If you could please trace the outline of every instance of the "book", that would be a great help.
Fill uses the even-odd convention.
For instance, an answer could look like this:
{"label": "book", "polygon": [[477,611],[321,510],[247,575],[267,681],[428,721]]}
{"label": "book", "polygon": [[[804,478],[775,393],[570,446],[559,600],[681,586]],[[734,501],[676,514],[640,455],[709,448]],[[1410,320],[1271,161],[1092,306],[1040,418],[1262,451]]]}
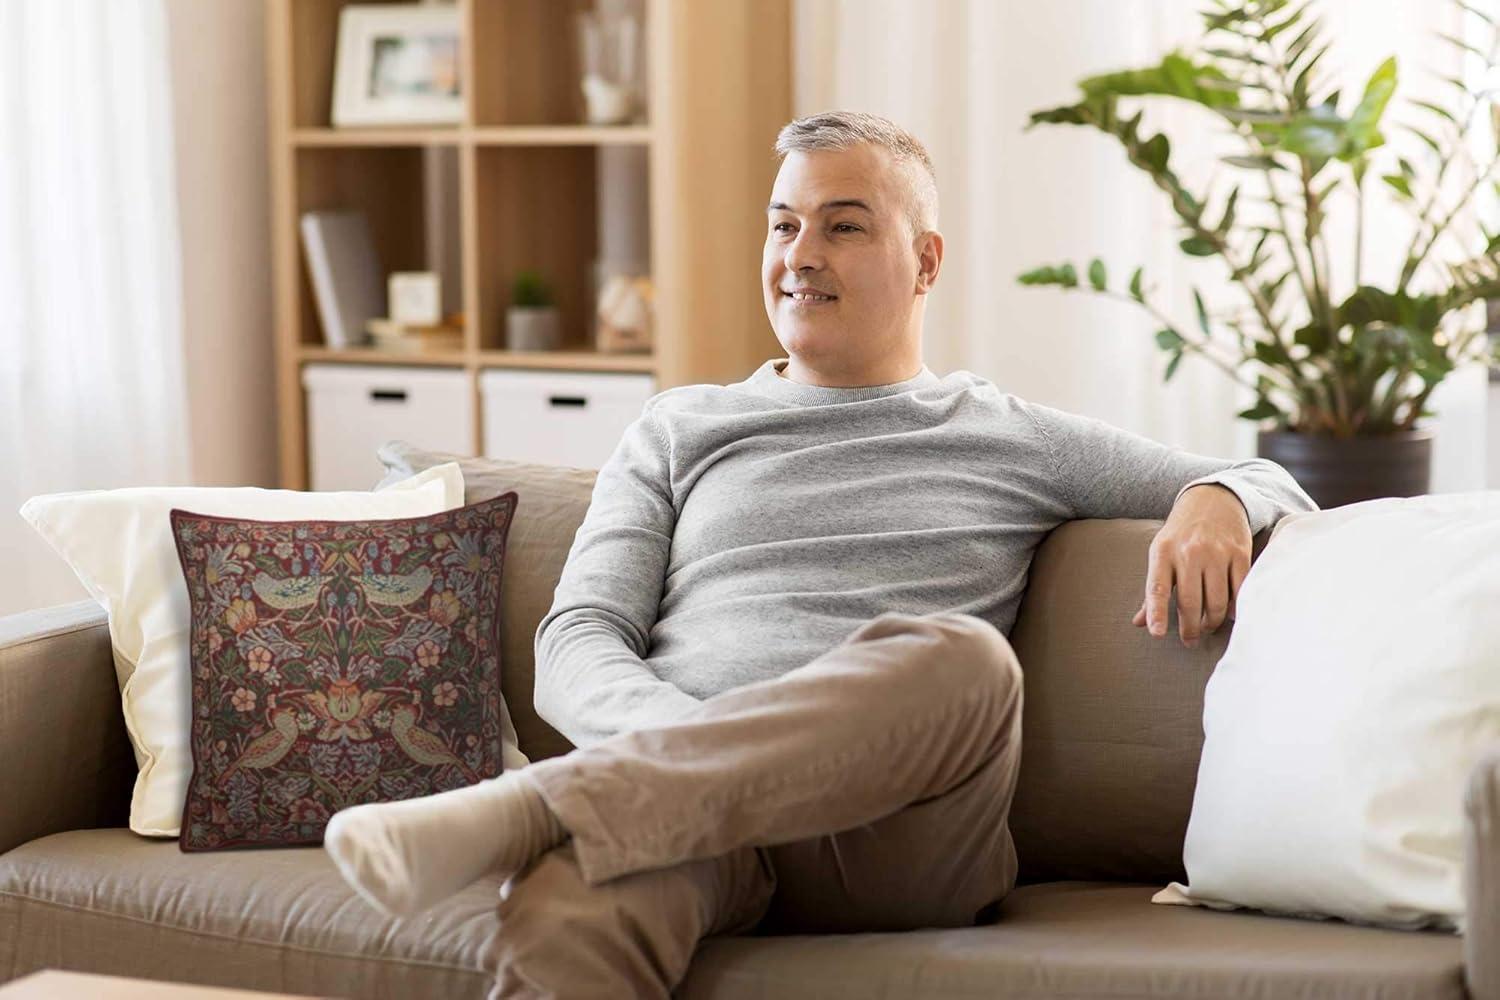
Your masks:
{"label": "book", "polygon": [[365,215],[354,211],[310,211],[301,215],[300,226],[303,245],[325,342],[329,347],[344,348],[366,343],[365,324],[372,318],[384,316],[386,311],[385,285]]}

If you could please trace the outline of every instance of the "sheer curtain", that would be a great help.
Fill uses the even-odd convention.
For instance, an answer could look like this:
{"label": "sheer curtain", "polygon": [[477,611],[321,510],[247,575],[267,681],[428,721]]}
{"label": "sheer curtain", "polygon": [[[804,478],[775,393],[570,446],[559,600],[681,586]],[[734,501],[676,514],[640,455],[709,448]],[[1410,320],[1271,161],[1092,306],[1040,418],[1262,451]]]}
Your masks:
{"label": "sheer curtain", "polygon": [[178,238],[166,23],[160,0],[3,0],[0,4],[0,556],[0,615],[86,596],[67,569],[15,511],[35,493],[189,482]]}
{"label": "sheer curtain", "polygon": [[[1125,160],[1115,141],[1091,129],[1050,126],[1023,132],[1029,111],[1074,102],[1077,80],[1089,74],[1155,62],[1171,48],[1193,44],[1202,24],[1197,0],[1052,0],[1044,5],[968,0],[923,5],[899,0],[796,0],[796,114],[846,107],[886,115],[922,137],[934,157],[942,201],[939,226],[946,239],[945,266],[926,312],[926,357],[937,372],[965,367],[1028,399],[1097,417],[1192,451],[1235,458],[1254,454],[1254,428],[1233,415],[1247,403],[1223,374],[1189,357],[1168,386],[1160,384],[1164,358],[1152,343],[1152,320],[1126,304],[1016,285],[1015,275],[1037,265],[1101,256],[1119,283],[1139,263],[1184,328],[1193,326],[1192,286],[1231,305],[1225,270],[1215,261],[1188,261],[1176,250],[1180,234],[1161,193]],[[1404,94],[1433,89],[1431,70],[1458,71],[1455,50],[1433,39],[1434,30],[1462,31],[1457,6],[1434,0],[1320,0],[1333,47],[1324,64],[1355,93],[1386,54],[1398,53]],[[1434,488],[1482,488],[1483,371],[1450,380],[1432,400],[1440,410]],[[1223,129],[1202,109],[1166,104],[1149,111],[1146,123],[1172,137],[1174,166],[1194,190],[1203,191],[1219,165],[1213,135]],[[1398,211],[1376,206],[1366,224],[1376,238],[1365,260],[1398,260],[1410,230]]]}

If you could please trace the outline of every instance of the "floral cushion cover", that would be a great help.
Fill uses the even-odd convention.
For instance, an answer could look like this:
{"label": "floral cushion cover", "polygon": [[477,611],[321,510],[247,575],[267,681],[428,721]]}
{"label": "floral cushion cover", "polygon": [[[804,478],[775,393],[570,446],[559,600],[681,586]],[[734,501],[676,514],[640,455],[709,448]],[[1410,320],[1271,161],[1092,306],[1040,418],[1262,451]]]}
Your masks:
{"label": "floral cushion cover", "polygon": [[502,770],[500,706],[500,592],[506,540],[518,496],[514,492],[434,515],[389,520],[276,522],[214,516],[173,509],[169,516],[191,603],[191,747],[193,766],[179,837],[182,851],[319,844],[330,816],[351,805],[434,794],[496,776]]}

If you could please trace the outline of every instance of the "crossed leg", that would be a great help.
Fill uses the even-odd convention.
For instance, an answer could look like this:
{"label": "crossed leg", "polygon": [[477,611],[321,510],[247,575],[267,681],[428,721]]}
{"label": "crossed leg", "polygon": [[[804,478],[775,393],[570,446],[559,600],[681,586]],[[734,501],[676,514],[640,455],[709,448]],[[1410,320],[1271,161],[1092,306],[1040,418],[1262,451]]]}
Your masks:
{"label": "crossed leg", "polygon": [[494,997],[586,994],[665,996],[683,976],[700,937],[754,926],[775,900],[771,923],[793,929],[882,929],[969,924],[980,908],[1004,895],[1015,881],[1015,857],[1006,824],[1020,753],[1021,675],[1010,645],[992,625],[970,615],[882,615],[860,627],[835,648],[782,677],[724,692],[674,724],[619,735],[474,786],[416,800],[356,807],[335,816],[324,842],[347,878],[371,901],[402,911],[421,907],[497,866],[513,873],[490,952],[499,976]]}

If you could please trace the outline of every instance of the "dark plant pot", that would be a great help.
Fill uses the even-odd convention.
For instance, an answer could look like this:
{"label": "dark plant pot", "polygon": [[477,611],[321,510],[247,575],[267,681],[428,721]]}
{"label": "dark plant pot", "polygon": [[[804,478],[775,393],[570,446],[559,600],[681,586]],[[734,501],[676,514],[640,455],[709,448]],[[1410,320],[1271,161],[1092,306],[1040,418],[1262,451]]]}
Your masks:
{"label": "dark plant pot", "polygon": [[1426,431],[1405,431],[1388,434],[1345,438],[1288,431],[1261,431],[1258,436],[1258,456],[1277,462],[1290,473],[1322,509],[1383,497],[1405,497],[1425,494],[1430,487],[1432,432]]}

